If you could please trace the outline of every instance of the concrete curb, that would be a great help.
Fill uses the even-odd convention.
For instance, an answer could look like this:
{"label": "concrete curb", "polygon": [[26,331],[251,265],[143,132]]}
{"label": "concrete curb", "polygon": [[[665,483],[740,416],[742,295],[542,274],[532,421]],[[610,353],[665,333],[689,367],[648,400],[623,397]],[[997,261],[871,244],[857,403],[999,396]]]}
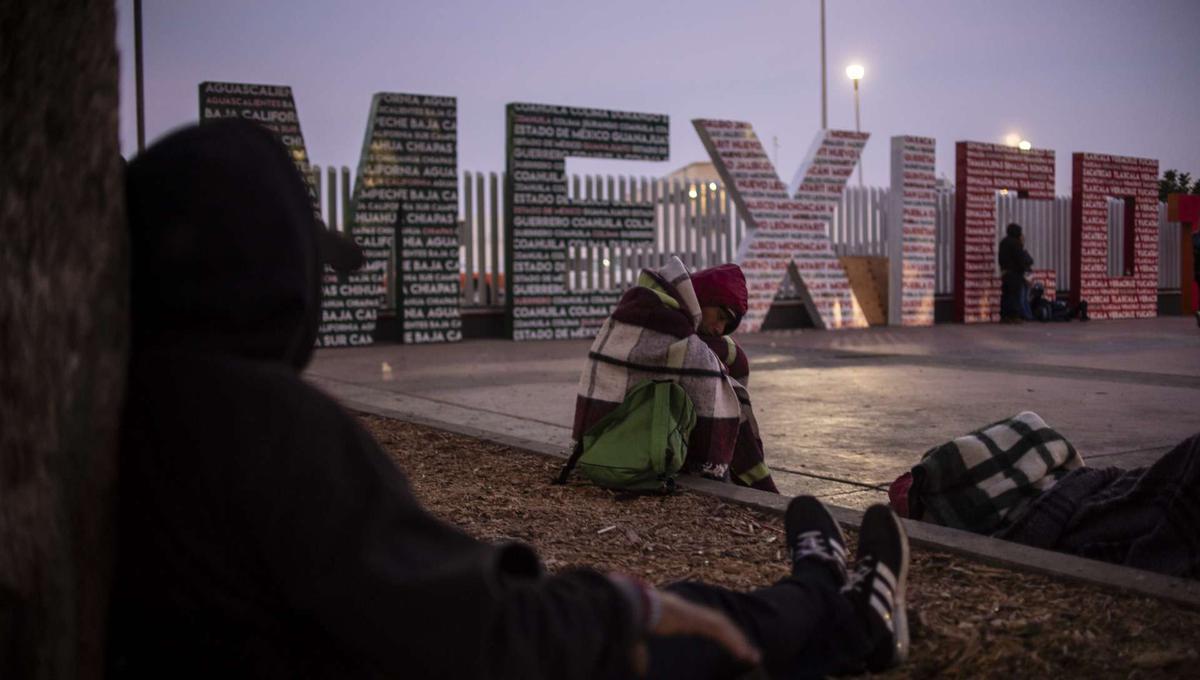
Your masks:
{"label": "concrete curb", "polygon": [[[1047,575],[1132,594],[1158,598],[1193,609],[1200,609],[1200,582],[1145,571],[1036,548],[918,521],[902,520],[913,545],[955,554],[992,565]],[[569,432],[564,428],[540,424],[524,427],[510,417],[487,414],[418,397],[369,388],[326,378],[305,376],[309,382],[324,390],[350,410],[419,424],[509,446],[540,455],[564,459],[570,445]],[[678,480],[683,488],[763,511],[782,514],[789,499],[779,495],[700,478],[684,476]],[[827,504],[835,519],[845,527],[856,528],[861,524],[862,512]]]}

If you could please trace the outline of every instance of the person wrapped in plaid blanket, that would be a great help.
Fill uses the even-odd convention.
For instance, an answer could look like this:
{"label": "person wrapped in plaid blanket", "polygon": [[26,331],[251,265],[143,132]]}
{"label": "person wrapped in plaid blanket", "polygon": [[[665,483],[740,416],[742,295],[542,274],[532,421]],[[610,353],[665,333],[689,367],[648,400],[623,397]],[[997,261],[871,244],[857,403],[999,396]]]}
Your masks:
{"label": "person wrapped in plaid blanket", "polygon": [[1013,542],[1187,578],[1200,578],[1200,528],[1194,518],[1200,516],[1200,434],[1193,435],[1146,468],[1124,469],[1117,467],[1089,468],[1073,445],[1035,413],[1026,411],[929,449],[911,471],[900,476],[889,488],[890,504],[900,516],[1005,539]]}
{"label": "person wrapped in plaid blanket", "polygon": [[578,441],[594,424],[622,403],[629,389],[646,379],[669,379],[677,382],[692,400],[697,416],[683,470],[757,489],[778,493],[766,461],[745,383],[749,373],[748,362],[742,349],[728,336],[746,312],[747,299],[744,276],[736,265],[724,265],[690,275],[681,261],[673,256],[663,268],[642,270],[637,285],[626,292],[595,338],[580,380],[572,434]]}

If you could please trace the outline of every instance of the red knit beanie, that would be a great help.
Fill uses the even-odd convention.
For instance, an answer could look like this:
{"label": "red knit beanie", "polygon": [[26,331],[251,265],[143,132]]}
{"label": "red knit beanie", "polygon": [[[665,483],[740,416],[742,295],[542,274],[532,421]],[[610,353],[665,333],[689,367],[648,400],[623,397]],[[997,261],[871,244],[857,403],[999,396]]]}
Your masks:
{"label": "red knit beanie", "polygon": [[732,264],[725,264],[703,270],[692,275],[691,279],[698,302],[702,307],[707,306],[724,307],[734,315],[734,320],[727,332],[731,332],[736,327],[747,310],[748,294],[744,275],[739,266]]}

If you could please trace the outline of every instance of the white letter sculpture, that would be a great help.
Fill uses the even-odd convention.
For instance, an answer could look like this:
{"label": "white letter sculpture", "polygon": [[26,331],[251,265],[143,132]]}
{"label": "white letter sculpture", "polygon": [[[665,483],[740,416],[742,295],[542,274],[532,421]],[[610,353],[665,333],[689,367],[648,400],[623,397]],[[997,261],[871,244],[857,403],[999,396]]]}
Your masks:
{"label": "white letter sculpture", "polygon": [[936,204],[935,139],[926,137],[896,136],[892,138],[891,190],[888,229],[889,257],[889,294],[888,315],[889,325],[926,326],[934,324],[934,304],[936,261]]}

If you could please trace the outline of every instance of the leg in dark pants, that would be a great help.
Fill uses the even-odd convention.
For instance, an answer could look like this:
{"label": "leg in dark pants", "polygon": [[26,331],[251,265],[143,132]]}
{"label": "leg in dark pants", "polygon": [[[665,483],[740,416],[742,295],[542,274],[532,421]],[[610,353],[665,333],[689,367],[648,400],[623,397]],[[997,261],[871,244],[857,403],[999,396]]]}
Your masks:
{"label": "leg in dark pants", "polygon": [[[839,591],[837,582],[828,568],[820,564],[800,564],[794,575],[764,589],[743,593],[695,582],[677,583],[666,589],[691,601],[712,607],[724,613],[745,632],[763,653],[763,664],[773,678],[820,677],[864,657],[869,646],[866,628],[850,603]],[[689,680],[736,677],[747,670],[734,662],[721,648],[705,639],[694,637],[653,637],[649,637],[650,678],[685,678]]]}
{"label": "leg in dark pants", "polygon": [[1024,318],[1021,296],[1025,290],[1023,275],[1012,273],[1005,273],[1002,277],[1002,282],[1000,311],[1002,319],[1013,319]]}

